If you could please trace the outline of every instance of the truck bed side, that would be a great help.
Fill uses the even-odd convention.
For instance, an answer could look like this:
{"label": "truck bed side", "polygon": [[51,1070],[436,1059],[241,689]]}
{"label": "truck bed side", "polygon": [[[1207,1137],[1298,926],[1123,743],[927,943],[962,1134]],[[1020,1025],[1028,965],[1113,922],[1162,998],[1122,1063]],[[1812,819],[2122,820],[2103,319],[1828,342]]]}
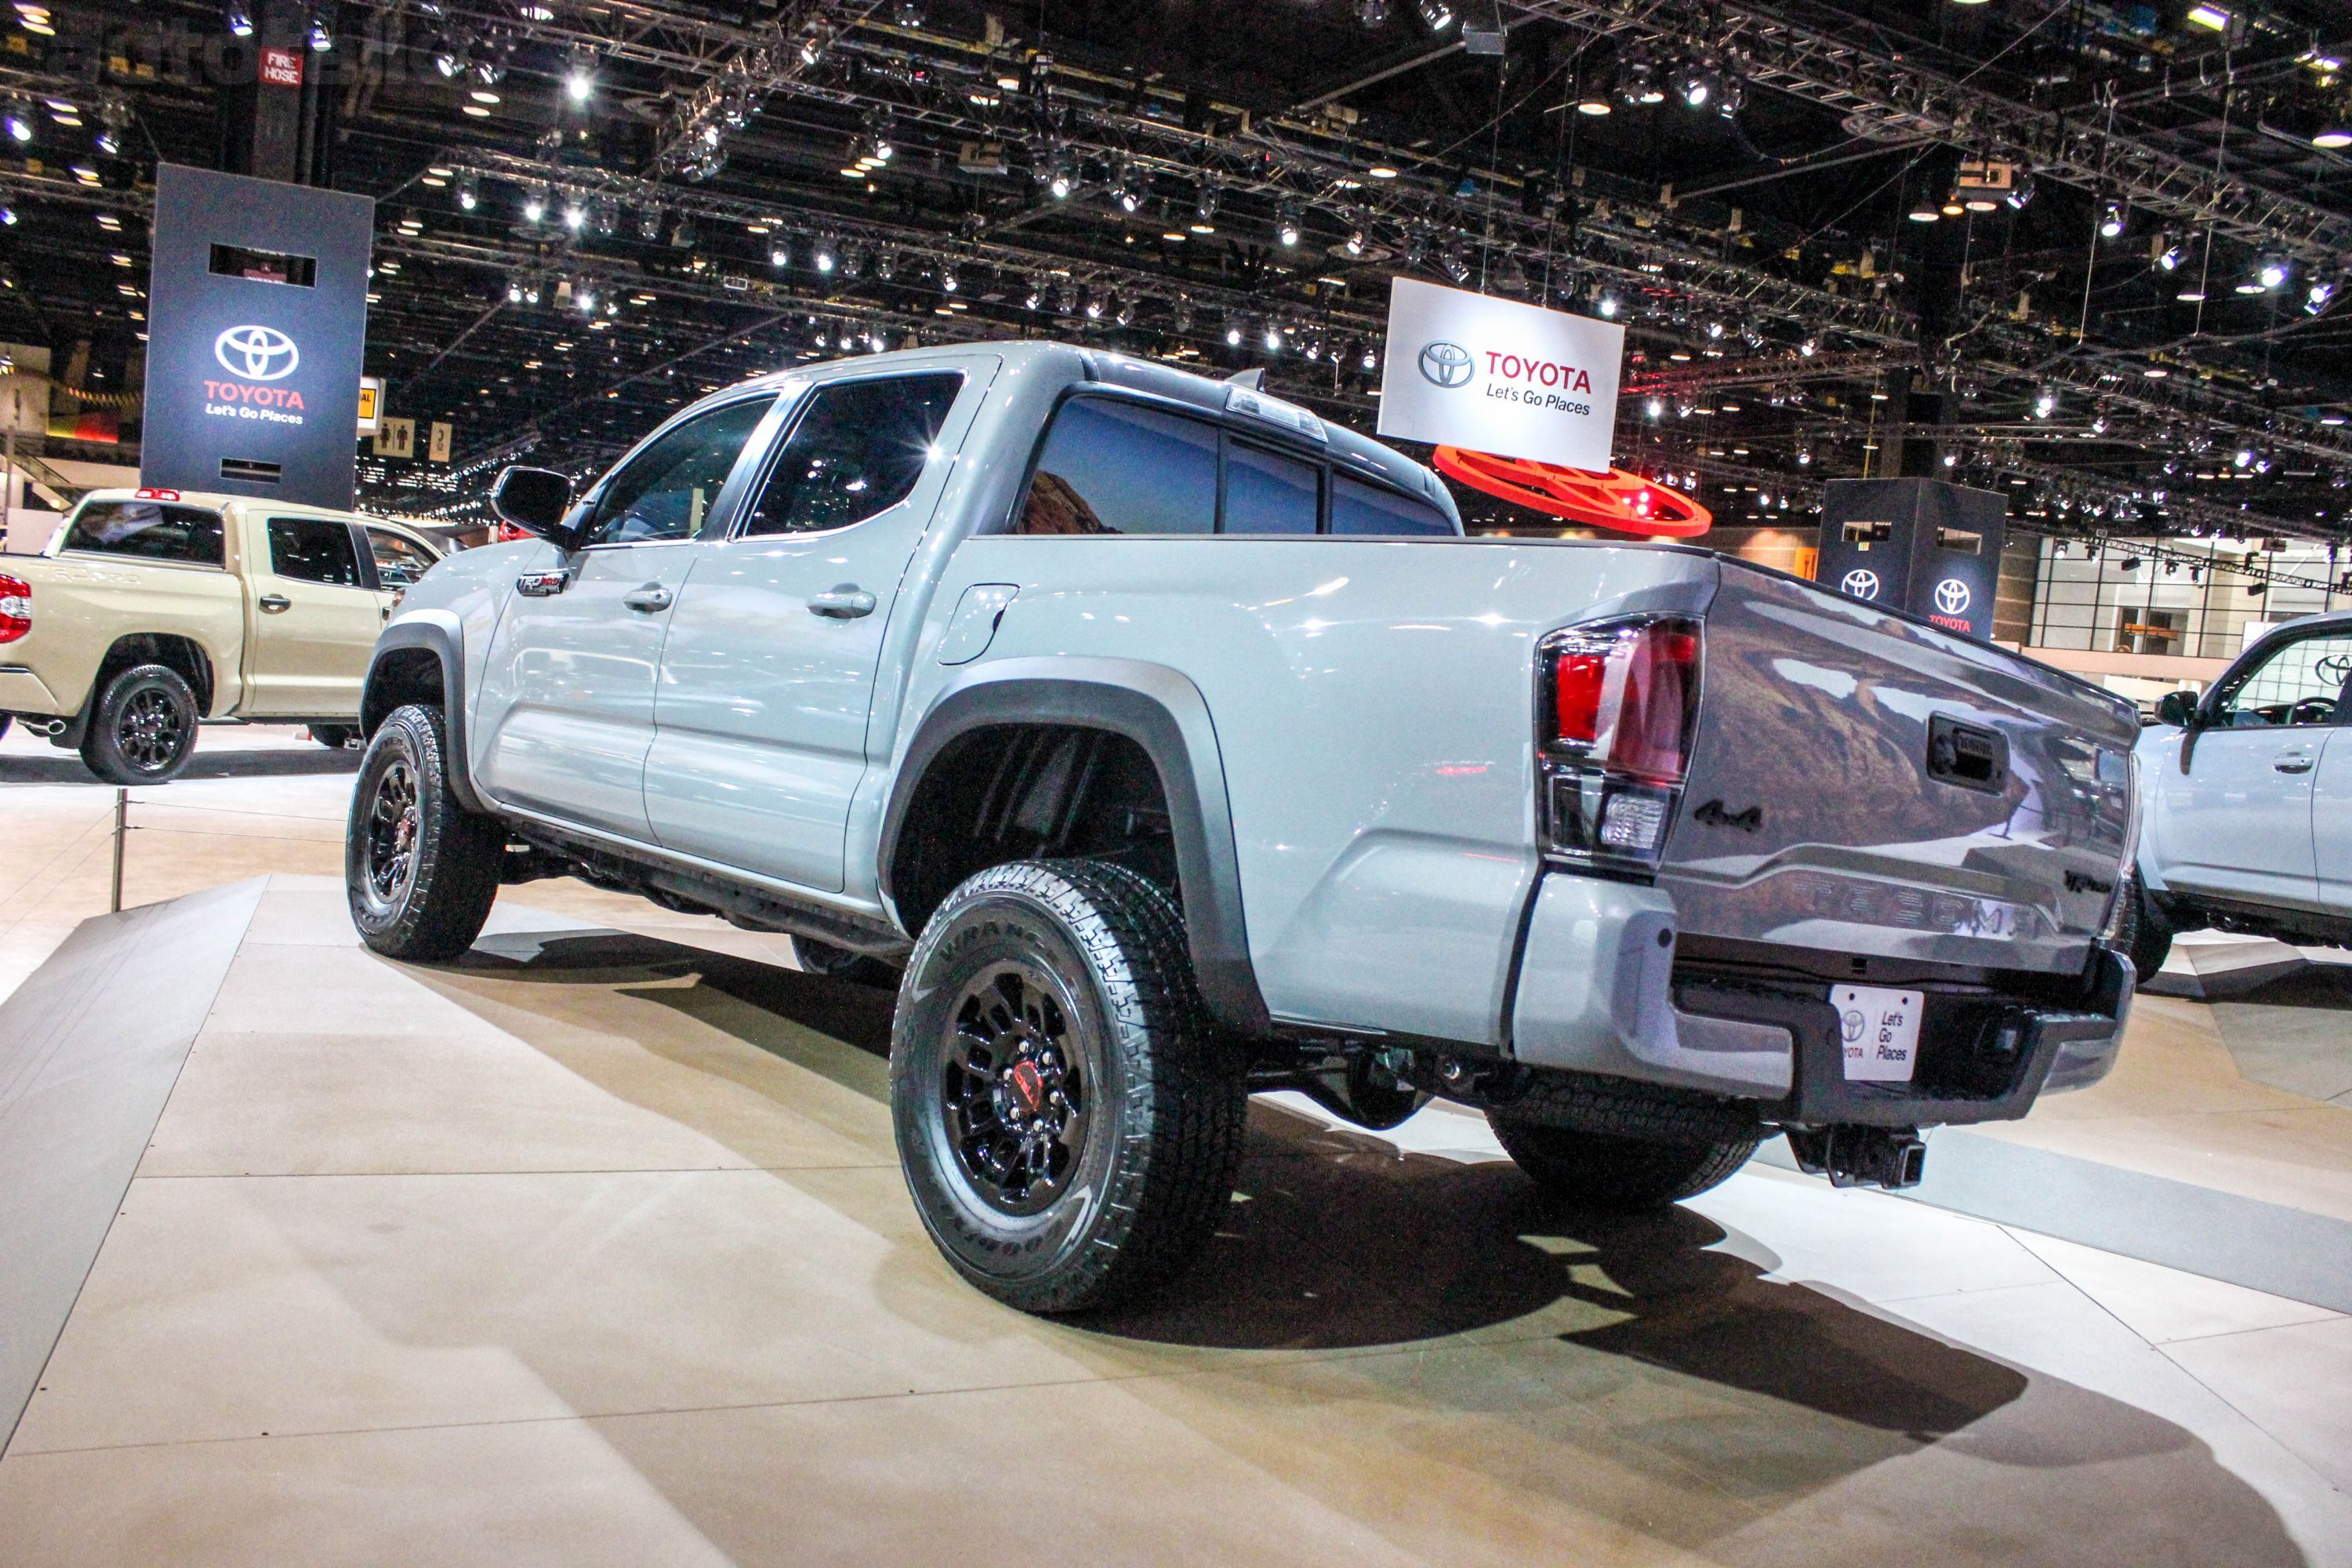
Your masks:
{"label": "truck bed side", "polygon": [[51,557],[9,557],[5,571],[32,585],[33,626],[24,637],[0,647],[0,710],[68,716],[83,709],[108,649],[121,637],[142,635],[185,637],[202,650],[213,671],[211,717],[231,712],[240,698],[245,613],[244,589],[236,573],[219,567],[66,553]]}

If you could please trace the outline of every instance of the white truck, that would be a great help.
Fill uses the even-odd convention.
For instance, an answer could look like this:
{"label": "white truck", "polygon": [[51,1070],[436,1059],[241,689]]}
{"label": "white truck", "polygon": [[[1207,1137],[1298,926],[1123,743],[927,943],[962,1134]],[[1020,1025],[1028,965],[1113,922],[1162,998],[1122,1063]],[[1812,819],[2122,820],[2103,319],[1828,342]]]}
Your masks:
{"label": "white truck", "polygon": [[2344,700],[2352,673],[2352,614],[2336,613],[2288,621],[2249,647],[2200,700],[2183,691],[2168,694],[2137,749],[2147,796],[2146,824],[2137,856],[2139,901],[2131,952],[2140,975],[2152,974],[2167,954],[2174,931],[2210,927],[2309,944],[2352,946],[2352,744],[2337,748],[2332,737],[2352,711]]}
{"label": "white truck", "polygon": [[1922,1126],[2022,1116],[2040,1092],[2096,1080],[2115,1054],[2134,977],[2114,947],[2134,817],[2129,705],[2024,658],[1696,548],[1465,538],[1448,492],[1424,467],[1257,391],[1119,356],[1032,342],[914,351],[796,370],[713,395],[660,427],[576,501],[561,475],[509,469],[496,502],[534,542],[466,552],[434,569],[385,630],[369,676],[346,863],[352,913],[367,944],[398,959],[447,960],[477,936],[499,884],[563,873],[793,937],[810,967],[896,983],[892,1116],[916,1205],[952,1266],[996,1297],[1036,1311],[1087,1309],[1148,1290],[1192,1258],[1227,1210],[1248,1093],[1293,1087],[1376,1129],[1439,1095],[1485,1110],[1518,1164],[1562,1203],[1656,1205],[1722,1181],[1774,1131],[1839,1182],[1916,1182]]}
{"label": "white truck", "polygon": [[320,742],[337,747],[356,735],[361,688],[376,638],[399,597],[443,552],[425,534],[378,518],[232,496],[145,489],[95,490],[77,504],[41,556],[0,555],[0,731],[15,721],[79,752],[99,777],[123,785],[166,782],[186,764],[204,718],[307,723]]}

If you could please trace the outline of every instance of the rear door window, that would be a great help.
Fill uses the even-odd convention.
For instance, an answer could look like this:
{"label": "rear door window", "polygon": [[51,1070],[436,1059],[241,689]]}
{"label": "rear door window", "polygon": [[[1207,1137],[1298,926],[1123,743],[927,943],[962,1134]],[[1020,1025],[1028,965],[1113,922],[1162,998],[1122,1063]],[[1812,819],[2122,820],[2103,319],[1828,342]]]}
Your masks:
{"label": "rear door window", "polygon": [[1206,534],[1214,531],[1217,509],[1219,426],[1211,423],[1101,397],[1079,397],[1066,402],[1055,416],[1016,525],[1016,531],[1030,534]]}
{"label": "rear door window", "polygon": [[212,510],[142,500],[87,502],[76,516],[60,548],[142,559],[219,566],[225,563],[223,520],[218,512]]}
{"label": "rear door window", "polygon": [[334,520],[296,517],[269,519],[267,527],[272,571],[279,578],[354,587],[362,586],[351,526]]}
{"label": "rear door window", "polygon": [[858,523],[904,501],[919,482],[963,379],[959,372],[833,384],[818,387],[796,419],[742,531],[749,536],[831,530]]}
{"label": "rear door window", "polygon": [[1235,439],[1227,448],[1222,531],[1236,534],[1313,534],[1318,531],[1320,504],[1320,466]]}
{"label": "rear door window", "polygon": [[1335,475],[1332,500],[1330,531],[1333,534],[1402,536],[1455,536],[1457,530],[1436,507],[1390,489]]}

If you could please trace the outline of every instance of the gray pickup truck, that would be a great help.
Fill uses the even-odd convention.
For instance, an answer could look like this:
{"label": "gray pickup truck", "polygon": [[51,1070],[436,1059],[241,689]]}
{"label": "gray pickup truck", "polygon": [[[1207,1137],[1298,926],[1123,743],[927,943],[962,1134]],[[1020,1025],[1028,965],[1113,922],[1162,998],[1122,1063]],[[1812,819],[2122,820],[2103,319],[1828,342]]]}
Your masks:
{"label": "gray pickup truck", "polygon": [[940,348],[824,364],[749,382],[686,408],[575,500],[558,474],[509,469],[495,502],[535,539],[446,560],[411,591],[373,656],[347,855],[351,910],[369,946],[403,960],[450,960],[477,937],[499,885],[562,873],[793,938],[808,968],[897,985],[891,1110],[909,1188],[940,1250],[980,1288],[1033,1311],[1084,1310],[1149,1291],[1197,1253],[1227,1208],[1251,1091],[1296,1088],[1367,1127],[1393,1126],[1434,1094],[1486,1110],[1513,1158],[1559,1203],[1653,1206],[1724,1180],[1772,1132],[1839,1182],[1916,1182],[1924,1126],[2021,1117],[2041,1092],[2095,1081],[2115,1055],[2134,977],[2119,948],[2134,819],[2130,705],[2027,659],[1696,548],[1465,538],[1449,495],[1424,467],[1257,391],[1123,357],[1031,342]]}

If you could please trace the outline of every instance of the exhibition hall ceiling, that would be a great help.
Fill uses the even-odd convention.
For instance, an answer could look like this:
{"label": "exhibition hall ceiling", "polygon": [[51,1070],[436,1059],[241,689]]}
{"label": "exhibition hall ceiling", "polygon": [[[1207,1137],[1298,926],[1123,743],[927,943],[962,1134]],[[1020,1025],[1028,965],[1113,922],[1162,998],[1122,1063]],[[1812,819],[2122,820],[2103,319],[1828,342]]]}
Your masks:
{"label": "exhibition hall ceiling", "polygon": [[[586,472],[689,396],[754,373],[877,346],[1043,333],[1229,372],[1263,363],[1272,390],[1370,429],[1390,280],[1405,274],[1619,320],[1629,329],[1618,462],[1696,487],[1722,521],[1805,521],[1821,479],[1879,470],[1899,419],[1947,476],[2011,489],[2021,520],[2042,529],[2336,536],[2352,497],[2352,388],[2341,269],[2352,264],[2352,20],[2339,5],[1916,0],[1727,6],[1688,0],[1267,0],[685,5],[320,1],[304,55],[317,160],[331,184],[379,202],[368,369],[389,381],[391,414],[454,426],[452,462],[363,459],[362,497],[373,506],[450,514],[476,506],[496,464],[524,458]],[[135,390],[155,163],[215,163],[252,74],[249,4],[14,4],[1,53],[0,339],[51,348],[62,380],[84,342],[83,405]]]}

